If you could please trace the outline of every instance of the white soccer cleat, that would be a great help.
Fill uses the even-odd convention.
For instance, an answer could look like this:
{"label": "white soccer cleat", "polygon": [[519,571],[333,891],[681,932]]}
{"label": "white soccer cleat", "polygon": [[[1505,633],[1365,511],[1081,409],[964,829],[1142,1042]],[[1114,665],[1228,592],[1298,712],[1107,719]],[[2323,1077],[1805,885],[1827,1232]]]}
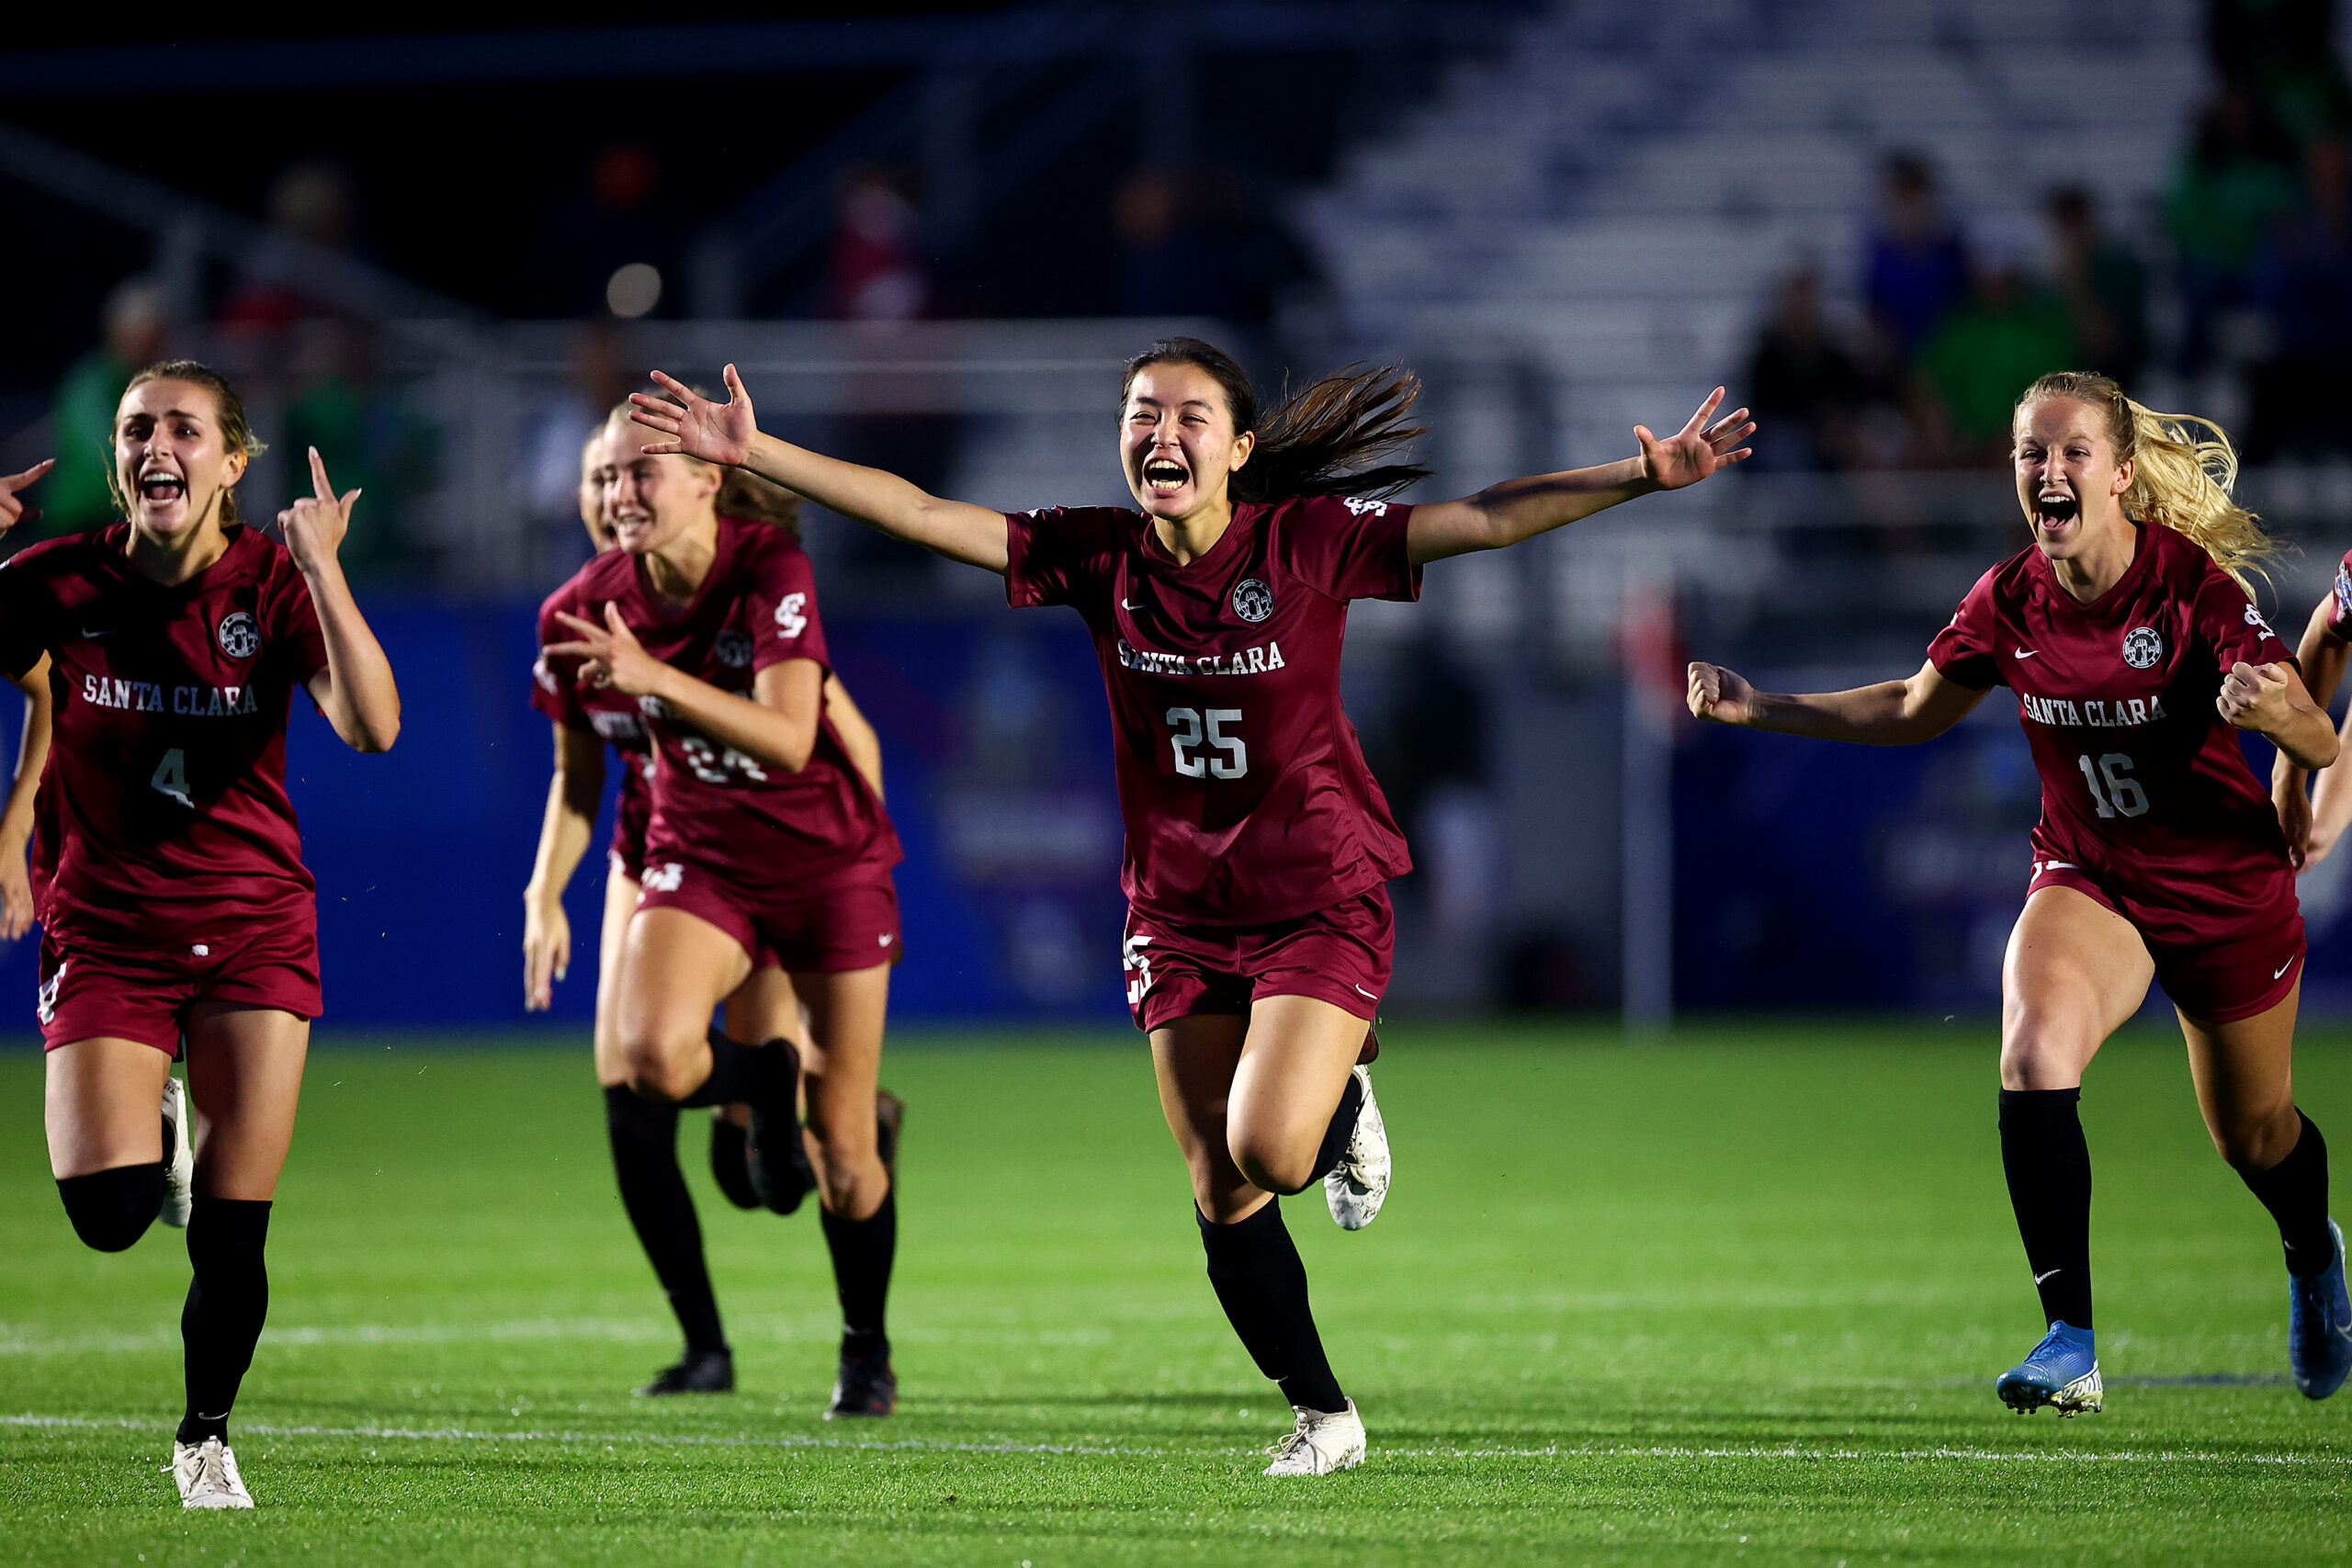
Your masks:
{"label": "white soccer cleat", "polygon": [[157,1216],[162,1224],[183,1229],[188,1224],[192,1210],[193,1157],[189,1129],[189,1109],[185,1086],[177,1077],[167,1077],[160,1111],[166,1127],[164,1192]]}
{"label": "white soccer cleat", "polygon": [[1357,1120],[1340,1160],[1324,1180],[1328,1206],[1336,1224],[1351,1232],[1368,1226],[1379,1213],[1391,1181],[1391,1157],[1384,1122],[1373,1094],[1368,1067],[1360,1065],[1351,1069],[1362,1089],[1363,1097]]}
{"label": "white soccer cleat", "polygon": [[1314,1476],[1358,1467],[1367,1456],[1366,1430],[1352,1399],[1343,1411],[1329,1414],[1293,1405],[1296,1427],[1269,1450],[1273,1459],[1261,1473],[1272,1477]]}
{"label": "white soccer cleat", "polygon": [[198,1444],[175,1443],[171,1469],[185,1509],[253,1509],[255,1504],[242,1481],[233,1452],[221,1439],[214,1438]]}

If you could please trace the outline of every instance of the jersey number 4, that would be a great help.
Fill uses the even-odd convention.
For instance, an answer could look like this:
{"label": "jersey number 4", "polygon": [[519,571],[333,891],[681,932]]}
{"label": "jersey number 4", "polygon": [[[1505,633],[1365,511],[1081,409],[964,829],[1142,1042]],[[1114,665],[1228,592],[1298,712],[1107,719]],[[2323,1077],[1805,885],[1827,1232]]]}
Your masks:
{"label": "jersey number 4", "polygon": [[164,752],[151,780],[151,787],[185,807],[193,808],[193,803],[189,794],[184,748],[171,748]]}
{"label": "jersey number 4", "polygon": [[2142,784],[2130,774],[2133,761],[2125,754],[2110,753],[2098,758],[2096,767],[2088,753],[2078,756],[2078,766],[2086,780],[2099,818],[2135,818],[2148,812],[2149,803]]}
{"label": "jersey number 4", "polygon": [[[1246,744],[1237,736],[1223,732],[1226,726],[1238,727],[1242,719],[1242,710],[1212,708],[1205,711],[1185,707],[1167,709],[1166,721],[1173,730],[1170,739],[1176,773],[1192,779],[1210,775],[1222,780],[1240,779],[1249,772]],[[1218,756],[1205,757],[1197,751],[1205,743]]]}

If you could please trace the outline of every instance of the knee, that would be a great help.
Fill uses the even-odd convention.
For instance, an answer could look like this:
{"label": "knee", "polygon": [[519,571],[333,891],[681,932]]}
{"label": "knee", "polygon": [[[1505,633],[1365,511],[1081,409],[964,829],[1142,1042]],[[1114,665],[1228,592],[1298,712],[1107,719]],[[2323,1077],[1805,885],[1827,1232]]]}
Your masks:
{"label": "knee", "polygon": [[618,1045],[626,1087],[642,1099],[673,1104],[684,1100],[700,1087],[707,1073],[690,1066],[693,1044],[701,1042],[698,1034],[687,1040],[659,1030],[625,1023],[619,1033]]}
{"label": "knee", "polygon": [[2013,1090],[2071,1089],[2079,1083],[2084,1065],[2097,1046],[2095,1038],[2086,1046],[2086,1028],[2075,1019],[2041,1014],[2028,1014],[2012,1021],[2004,1032],[1999,1065],[2001,1088]]}
{"label": "knee", "polygon": [[853,1204],[865,1183],[883,1179],[875,1122],[872,1114],[856,1115],[829,1112],[813,1117],[809,1126],[815,1171],[825,1207],[838,1213]]}
{"label": "knee", "polygon": [[156,1217],[164,1196],[164,1173],[160,1163],[115,1168],[57,1180],[61,1199],[78,1237],[90,1248],[109,1253],[123,1252],[138,1241]]}
{"label": "knee", "polygon": [[2301,1117],[2290,1103],[2277,1112],[2257,1116],[2238,1116],[2209,1123],[2209,1132],[2222,1158],[2243,1176],[2267,1170],[2291,1153],[2301,1133]]}
{"label": "knee", "polygon": [[1237,1132],[1229,1144],[1229,1153],[1243,1176],[1256,1188],[1283,1196],[1298,1193],[1313,1183],[1314,1145],[1254,1130]]}

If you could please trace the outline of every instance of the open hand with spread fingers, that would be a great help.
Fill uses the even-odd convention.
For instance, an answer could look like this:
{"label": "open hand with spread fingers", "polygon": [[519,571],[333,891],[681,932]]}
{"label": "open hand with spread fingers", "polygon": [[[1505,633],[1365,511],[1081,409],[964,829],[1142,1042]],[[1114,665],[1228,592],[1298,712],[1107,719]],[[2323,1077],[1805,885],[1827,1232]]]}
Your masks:
{"label": "open hand with spread fingers", "polygon": [[682,454],[724,467],[743,464],[758,431],[753,406],[734,366],[729,363],[721,373],[730,398],[724,404],[704,398],[664,372],[654,371],[651,378],[672,395],[668,398],[640,393],[631,394],[631,420],[670,438],[643,447],[650,455]]}
{"label": "open hand with spread fingers", "polygon": [[21,522],[34,521],[40,515],[40,509],[30,505],[21,498],[20,492],[36,482],[54,467],[55,458],[42,460],[20,473],[0,477],[0,535]]}
{"label": "open hand with spread fingers", "polygon": [[1745,679],[1730,670],[1709,663],[1693,662],[1689,665],[1687,700],[1690,713],[1701,720],[1737,726],[1752,723],[1756,714],[1756,693]]}
{"label": "open hand with spread fingers", "polygon": [[361,492],[357,488],[338,498],[332,486],[316,446],[309,448],[309,460],[314,489],[312,496],[299,498],[277,517],[288,548],[297,567],[307,574],[322,570],[335,559],[339,547],[347,533],[353,508]]}
{"label": "open hand with spread fingers", "polygon": [[628,695],[639,696],[652,693],[670,667],[649,654],[626,623],[616,604],[606,604],[604,625],[559,611],[559,617],[576,634],[574,640],[548,646],[548,654],[578,657],[583,660],[579,678],[582,684],[608,686]]}
{"label": "open hand with spread fingers", "polygon": [[1635,425],[1645,475],[1662,491],[1689,486],[1751,456],[1752,449],[1739,445],[1758,428],[1745,407],[1708,423],[1727,394],[1723,387],[1716,388],[1679,432],[1660,441],[1647,426]]}

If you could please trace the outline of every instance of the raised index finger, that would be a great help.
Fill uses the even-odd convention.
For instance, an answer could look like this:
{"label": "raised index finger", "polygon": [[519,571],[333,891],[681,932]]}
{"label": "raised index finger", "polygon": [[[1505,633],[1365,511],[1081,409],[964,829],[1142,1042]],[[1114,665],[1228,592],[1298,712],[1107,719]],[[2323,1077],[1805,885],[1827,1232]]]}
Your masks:
{"label": "raised index finger", "polygon": [[330,505],[337,504],[337,496],[329,479],[317,446],[313,446],[309,448],[308,456],[316,499]]}

